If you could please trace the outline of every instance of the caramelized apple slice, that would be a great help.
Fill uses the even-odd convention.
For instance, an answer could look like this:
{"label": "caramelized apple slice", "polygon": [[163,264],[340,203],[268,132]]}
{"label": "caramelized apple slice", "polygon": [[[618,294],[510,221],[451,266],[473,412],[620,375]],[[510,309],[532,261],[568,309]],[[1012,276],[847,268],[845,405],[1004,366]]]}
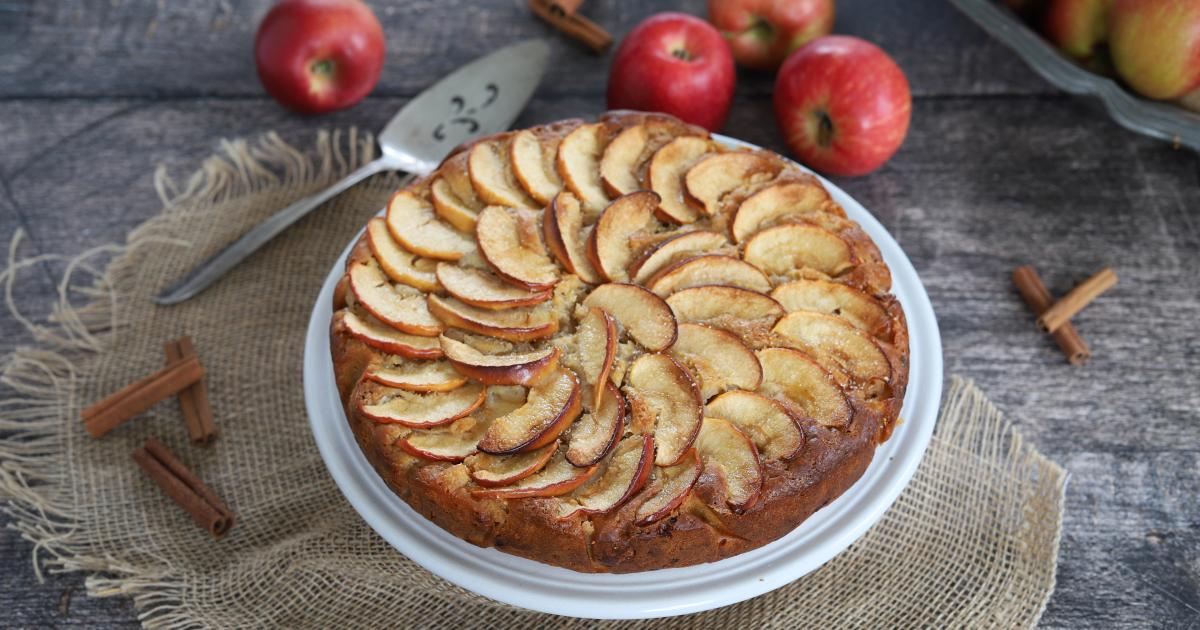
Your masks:
{"label": "caramelized apple slice", "polygon": [[658,194],[661,199],[656,213],[660,219],[679,224],[693,223],[698,217],[697,211],[685,202],[683,192],[683,177],[688,170],[705,156],[712,152],[714,147],[710,141],[701,137],[685,136],[673,140],[655,152],[649,163],[646,175],[646,187]]}
{"label": "caramelized apple slice", "polygon": [[859,289],[839,283],[813,279],[801,279],[777,286],[770,295],[788,311],[813,311],[837,316],[843,318],[865,332],[877,338],[889,338],[891,325],[889,317],[880,302]]}
{"label": "caramelized apple slice", "polygon": [[671,347],[675,340],[677,331],[675,318],[670,308],[662,298],[639,286],[631,284],[610,283],[596,287],[583,301],[583,305],[600,308],[614,317],[629,334],[631,338],[653,353]]}
{"label": "caramelized apple slice", "polygon": [[440,287],[434,273],[435,261],[422,258],[403,249],[391,236],[387,229],[386,222],[382,217],[374,217],[367,224],[367,241],[373,255],[387,276],[393,281],[405,284],[426,292],[438,291]]}
{"label": "caramelized apple slice", "polygon": [[403,332],[415,335],[428,336],[436,336],[443,330],[443,326],[430,312],[425,303],[425,294],[419,290],[406,285],[393,285],[373,261],[367,264],[352,264],[349,269],[350,289],[359,305],[377,319]]}
{"label": "caramelized apple slice", "polygon": [[671,264],[654,275],[646,284],[647,288],[662,297],[683,289],[707,285],[722,285],[742,288],[763,293],[768,292],[771,288],[769,280],[756,266],[729,256],[717,255],[703,255],[690,258]]}
{"label": "caramelized apple slice", "polygon": [[653,493],[638,507],[635,517],[635,524],[641,526],[648,525],[668,517],[673,511],[681,505],[702,473],[703,467],[693,447],[678,464],[658,470],[658,476],[646,490]]}
{"label": "caramelized apple slice", "polygon": [[479,450],[493,454],[508,454],[535,450],[552,443],[578,416],[581,410],[581,388],[577,377],[571,370],[560,369],[547,375],[530,389],[525,404],[518,409],[495,420],[479,444]]}
{"label": "caramelized apple slice", "polygon": [[408,191],[400,191],[394,195],[389,203],[386,216],[387,227],[392,237],[402,246],[409,251],[422,256],[442,260],[455,261],[475,251],[475,242],[468,235],[458,231],[438,219],[430,203]]}
{"label": "caramelized apple slice", "polygon": [[495,311],[474,307],[451,298],[444,298],[432,294],[427,297],[429,310],[436,317],[450,326],[515,342],[531,341],[552,336],[558,329],[558,323],[550,310],[539,307],[527,307],[513,308],[502,311]]}
{"label": "caramelized apple slice", "polygon": [[477,222],[476,235],[480,252],[488,264],[500,277],[518,286],[537,291],[551,289],[559,280],[558,267],[548,258],[542,238],[537,214],[529,211],[492,206],[481,211]]}
{"label": "caramelized apple slice", "polygon": [[604,209],[589,238],[586,252],[591,263],[603,278],[609,281],[628,281],[627,269],[635,256],[630,241],[632,235],[651,229],[654,211],[659,202],[658,196],[653,192],[641,191],[625,195],[615,200]]}
{"label": "caramelized apple slice", "polygon": [[372,404],[360,403],[359,410],[367,417],[380,423],[392,423],[414,428],[426,428],[447,424],[474,412],[483,402],[486,395],[486,387],[476,384],[470,384],[448,392],[423,393],[411,392],[403,390],[382,388],[380,398]]}
{"label": "caramelized apple slice", "polygon": [[445,357],[457,372],[485,384],[492,385],[529,385],[539,380],[545,375],[557,368],[560,354],[558,348],[550,347],[529,352],[519,352],[499,355],[483,353],[467,344],[442,335],[440,341]]}
{"label": "caramelized apple slice", "polygon": [[776,324],[774,332],[804,351],[831,372],[841,371],[859,383],[886,383],[890,380],[891,368],[886,355],[874,339],[845,320],[836,316],[810,311],[797,311],[787,315]]}
{"label": "caramelized apple slice", "polygon": [[526,194],[517,181],[511,164],[506,140],[501,138],[477,142],[470,148],[468,158],[468,173],[477,195],[486,204],[518,208],[534,208],[538,205]]}
{"label": "caramelized apple slice", "polygon": [[476,444],[488,427],[488,423],[480,421],[473,417],[468,416],[457,420],[443,427],[428,429],[414,430],[400,437],[394,442],[395,446],[414,456],[436,461],[461,462],[467,457],[477,452]]}
{"label": "caramelized apple slice", "polygon": [[775,178],[784,169],[785,163],[774,155],[764,152],[733,151],[705,157],[689,169],[684,178],[685,197],[688,203],[705,214],[711,216],[719,212],[727,195],[750,191],[753,187]]}
{"label": "caramelized apple slice", "polygon": [[472,490],[472,496],[479,498],[500,498],[507,499],[525,497],[538,497],[557,496],[571,492],[592,478],[600,469],[599,465],[579,467],[573,465],[559,452],[538,472],[506,487]]}
{"label": "caramelized apple slice", "polygon": [[467,159],[469,152],[460,152],[446,160],[436,173],[430,187],[430,197],[437,215],[461,232],[473,233],[477,214],[486,205],[478,198],[467,171]]}
{"label": "caramelized apple slice", "polygon": [[815,178],[809,176],[773,185],[757,192],[741,202],[735,212],[731,226],[731,233],[735,243],[741,243],[764,227],[785,217],[817,213],[829,210],[833,203],[827,191]]}
{"label": "caramelized apple slice", "polygon": [[560,518],[567,518],[577,513],[598,514],[608,513],[619,507],[631,498],[645,485],[653,468],[654,452],[654,439],[647,435],[635,435],[624,438],[617,446],[601,474],[569,496],[564,498],[560,507]]}
{"label": "caramelized apple slice", "polygon": [[759,292],[731,286],[699,286],[680,290],[670,295],[666,300],[678,322],[706,324],[724,328],[719,324],[731,319],[753,321],[763,320],[768,322],[768,328],[785,315],[785,309],[773,299]]}
{"label": "caramelized apple slice", "polygon": [[348,334],[375,349],[413,359],[434,359],[443,355],[436,338],[403,333],[367,315],[360,316],[351,311],[343,311],[336,317],[334,326],[343,325]]}
{"label": "caramelized apple slice", "polygon": [[556,137],[548,136],[545,143],[532,130],[522,130],[513,136],[510,146],[510,155],[514,176],[523,188],[538,204],[546,205],[561,189],[563,184],[554,166],[554,158],[557,152],[558,142]]}
{"label": "caramelized apple slice", "polygon": [[604,385],[609,379],[618,347],[618,334],[615,320],[606,312],[599,308],[589,308],[580,320],[575,332],[569,339],[569,355],[572,361],[571,367],[576,370],[593,391],[591,410],[599,407]]}
{"label": "caramelized apple slice", "polygon": [[416,392],[431,392],[450,391],[464,385],[467,381],[466,377],[456,371],[450,363],[443,361],[417,362],[410,361],[394,361],[382,364],[373,365],[365,372],[364,377],[386,386]]}
{"label": "caramelized apple slice", "polygon": [[623,431],[625,420],[625,398],[612,383],[606,383],[598,390],[601,394],[600,401],[591,413],[585,413],[573,424],[569,437],[566,458],[573,465],[583,467],[590,466],[602,460],[617,442]]}
{"label": "caramelized apple slice", "polygon": [[594,217],[608,202],[608,197],[601,184],[599,172],[599,161],[608,142],[611,131],[609,125],[602,123],[592,123],[579,126],[566,136],[559,145],[556,160],[556,167],[567,189],[573,193],[580,201],[589,218]]}
{"label": "caramelized apple slice", "polygon": [[504,281],[492,274],[480,269],[462,267],[445,262],[437,264],[436,277],[447,293],[465,303],[482,308],[493,310],[500,310],[518,306],[525,306],[539,303],[550,299],[552,294],[550,290],[532,291],[518,287]]}
{"label": "caramelized apple slice", "polygon": [[762,370],[753,351],[735,335],[727,331],[698,324],[681,324],[678,328],[678,337],[669,353],[680,363],[689,368],[700,388],[702,398],[706,400],[724,391],[731,389],[756,390],[762,380]]}
{"label": "caramelized apple slice", "polygon": [[661,242],[645,252],[629,266],[628,274],[636,283],[644,283],[663,268],[684,258],[712,252],[727,244],[725,237],[717,232],[705,230],[698,230],[682,233]]}
{"label": "caramelized apple slice", "polygon": [[784,404],[804,417],[810,418],[823,426],[843,428],[849,425],[852,417],[852,409],[845,394],[835,381],[832,375],[806,354],[798,350],[787,348],[767,348],[756,352],[763,370],[763,380],[759,392]]}
{"label": "caramelized apple slice", "polygon": [[564,190],[554,197],[550,207],[543,213],[543,234],[547,247],[556,260],[571,273],[575,274],[582,280],[590,284],[595,284],[603,281],[587,256],[587,245],[590,228],[583,227],[583,214],[578,198]]}
{"label": "caramelized apple slice", "polygon": [[649,160],[657,150],[679,136],[689,136],[704,135],[702,130],[682,123],[676,119],[648,116],[640,123],[627,126],[615,136],[605,149],[599,167],[600,176],[605,190],[614,197],[641,189]]}
{"label": "caramelized apple slice", "polygon": [[788,460],[796,456],[804,444],[804,435],[797,421],[782,404],[755,393],[744,391],[730,391],[722,394],[707,404],[705,414],[729,420],[753,440],[759,452],[768,458]]}
{"label": "caramelized apple slice", "polygon": [[698,388],[687,372],[673,359],[663,354],[644,354],[634,361],[630,368],[625,389],[631,408],[634,432],[653,432],[657,446],[655,463],[661,467],[676,464],[691,446],[699,429],[702,418],[702,403]]}
{"label": "caramelized apple slice", "polygon": [[549,444],[536,450],[512,455],[494,455],[481,452],[471,456],[464,462],[471,470],[470,476],[479,486],[490,487],[506,486],[517,482],[541,470],[555,454],[556,444]]}
{"label": "caramelized apple slice", "polygon": [[741,513],[753,507],[761,493],[764,475],[758,453],[753,441],[729,421],[715,417],[705,417],[696,443],[698,453],[705,466],[711,470],[721,479],[727,505],[736,513]]}
{"label": "caramelized apple slice", "polygon": [[747,240],[743,254],[744,260],[771,275],[782,275],[797,269],[812,269],[830,276],[840,275],[854,266],[855,258],[849,244],[840,236],[826,229],[814,225],[802,224],[783,224],[759,232]]}

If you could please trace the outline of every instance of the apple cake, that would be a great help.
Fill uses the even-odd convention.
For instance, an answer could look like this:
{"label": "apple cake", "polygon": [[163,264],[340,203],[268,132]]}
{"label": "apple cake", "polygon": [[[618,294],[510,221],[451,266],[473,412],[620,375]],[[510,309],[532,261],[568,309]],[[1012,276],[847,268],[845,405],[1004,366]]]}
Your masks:
{"label": "apple cake", "polygon": [[373,218],[353,249],[336,293],[331,338],[336,381],[356,440],[375,469],[397,495],[438,526],[473,543],[582,572],[632,572],[715,561],[761,546],[784,535],[855,483],[896,422],[908,378],[907,328],[901,306],[890,293],[890,273],[873,242],[814,178],[774,152],[733,149],[671,116],[613,111],[594,122],[571,120],[483,138],[446,159],[434,173],[394,193],[384,216]]}

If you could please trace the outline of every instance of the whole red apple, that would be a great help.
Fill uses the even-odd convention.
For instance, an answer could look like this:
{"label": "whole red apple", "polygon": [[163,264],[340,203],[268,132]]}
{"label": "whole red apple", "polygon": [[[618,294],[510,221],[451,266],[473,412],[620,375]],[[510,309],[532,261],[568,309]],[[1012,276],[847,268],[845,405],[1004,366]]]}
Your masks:
{"label": "whole red apple", "polygon": [[701,19],[681,13],[667,12],[651,16],[636,26],[621,43],[611,67],[607,92],[607,104],[610,109],[629,109],[664,112],[713,131],[718,130],[726,120],[732,100],[736,79],[733,61],[728,45],[714,27]]}
{"label": "whole red apple", "polygon": [[833,26],[835,9],[833,0],[708,0],[709,20],[718,28],[730,43],[734,59],[744,67],[757,70],[772,70],[778,67],[791,52],[815,38],[830,33]]}
{"label": "whole red apple", "polygon": [[1114,0],[1110,18],[1110,49],[1114,65],[1119,75],[1136,91],[1147,97],[1157,99],[1177,99],[1200,86],[1200,0]]}
{"label": "whole red apple", "polygon": [[1048,39],[1067,55],[1084,63],[1094,60],[1108,38],[1108,20],[1112,0],[1052,0],[1043,17],[1043,29]]}
{"label": "whole red apple", "polygon": [[256,36],[255,53],[259,77],[268,93],[286,107],[305,114],[320,114],[348,107],[363,99],[378,83],[385,57],[385,41],[382,28],[370,8],[359,0],[282,0],[269,11],[261,23]]}
{"label": "whole red apple", "polygon": [[774,106],[777,120],[791,150],[802,163],[824,173],[847,176],[862,175],[878,168],[896,152],[905,138],[911,117],[911,94],[904,72],[882,49],[864,40],[848,36],[824,36],[805,45],[790,56],[779,70],[774,93]]}

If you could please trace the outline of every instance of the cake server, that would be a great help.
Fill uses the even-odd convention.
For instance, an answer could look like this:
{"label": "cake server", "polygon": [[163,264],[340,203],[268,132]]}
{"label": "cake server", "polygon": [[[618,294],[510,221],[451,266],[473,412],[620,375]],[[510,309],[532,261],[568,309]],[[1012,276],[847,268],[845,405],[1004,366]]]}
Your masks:
{"label": "cake server", "polygon": [[407,172],[410,178],[430,174],[456,146],[472,139],[506,130],[524,108],[541,80],[549,54],[549,47],[542,41],[530,40],[508,46],[461,67],[414,98],[390,120],[378,137],[382,155],[319,193],[288,206],[246,233],[153,298],[160,305],[174,304],[187,300],[202,291],[282,231],[325,202],[370,176],[385,171]]}

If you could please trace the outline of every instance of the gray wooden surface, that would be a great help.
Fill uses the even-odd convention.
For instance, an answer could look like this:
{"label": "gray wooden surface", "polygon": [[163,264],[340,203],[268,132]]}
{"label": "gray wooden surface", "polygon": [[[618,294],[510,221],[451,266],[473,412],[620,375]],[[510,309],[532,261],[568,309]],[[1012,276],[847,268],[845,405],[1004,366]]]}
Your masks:
{"label": "gray wooden surface", "polygon": [[[932,298],[942,331],[947,372],[974,379],[1039,449],[1071,471],[1057,585],[1044,618],[1045,627],[1200,627],[1200,212],[1200,162],[1195,155],[1127,132],[1108,120],[1094,103],[1058,93],[941,0],[840,0],[837,31],[871,38],[891,53],[908,74],[915,97],[911,134],[890,164],[868,177],[837,181],[879,217],[910,255]],[[161,163],[179,177],[193,171],[222,137],[245,136],[272,129],[301,145],[319,128],[349,125],[377,128],[413,94],[464,61],[521,37],[552,36],[556,62],[518,126],[602,111],[608,62],[555,37],[528,15],[521,0],[372,1],[388,35],[389,52],[382,82],[367,102],[323,119],[289,115],[263,95],[254,73],[251,50],[254,28],[270,1],[0,0],[0,239],[22,228],[30,235],[22,254],[68,254],[115,240],[158,210],[150,174]],[[33,576],[30,545],[6,529],[0,535],[0,626],[133,626],[136,611],[123,599],[92,600],[83,595],[81,575],[53,576],[40,585]],[[1075,320],[1096,355],[1086,367],[1069,367],[1049,340],[1039,335],[1008,279],[1013,267],[1035,263],[1055,294],[1107,264],[1117,270],[1121,283]],[[743,74],[726,133],[782,151],[772,118],[770,77]],[[670,8],[702,15],[704,2],[590,0],[584,12],[620,36],[649,13]],[[48,312],[58,266],[49,264],[23,277],[13,297],[32,316]],[[0,353],[24,340],[16,320],[0,315]]]}

